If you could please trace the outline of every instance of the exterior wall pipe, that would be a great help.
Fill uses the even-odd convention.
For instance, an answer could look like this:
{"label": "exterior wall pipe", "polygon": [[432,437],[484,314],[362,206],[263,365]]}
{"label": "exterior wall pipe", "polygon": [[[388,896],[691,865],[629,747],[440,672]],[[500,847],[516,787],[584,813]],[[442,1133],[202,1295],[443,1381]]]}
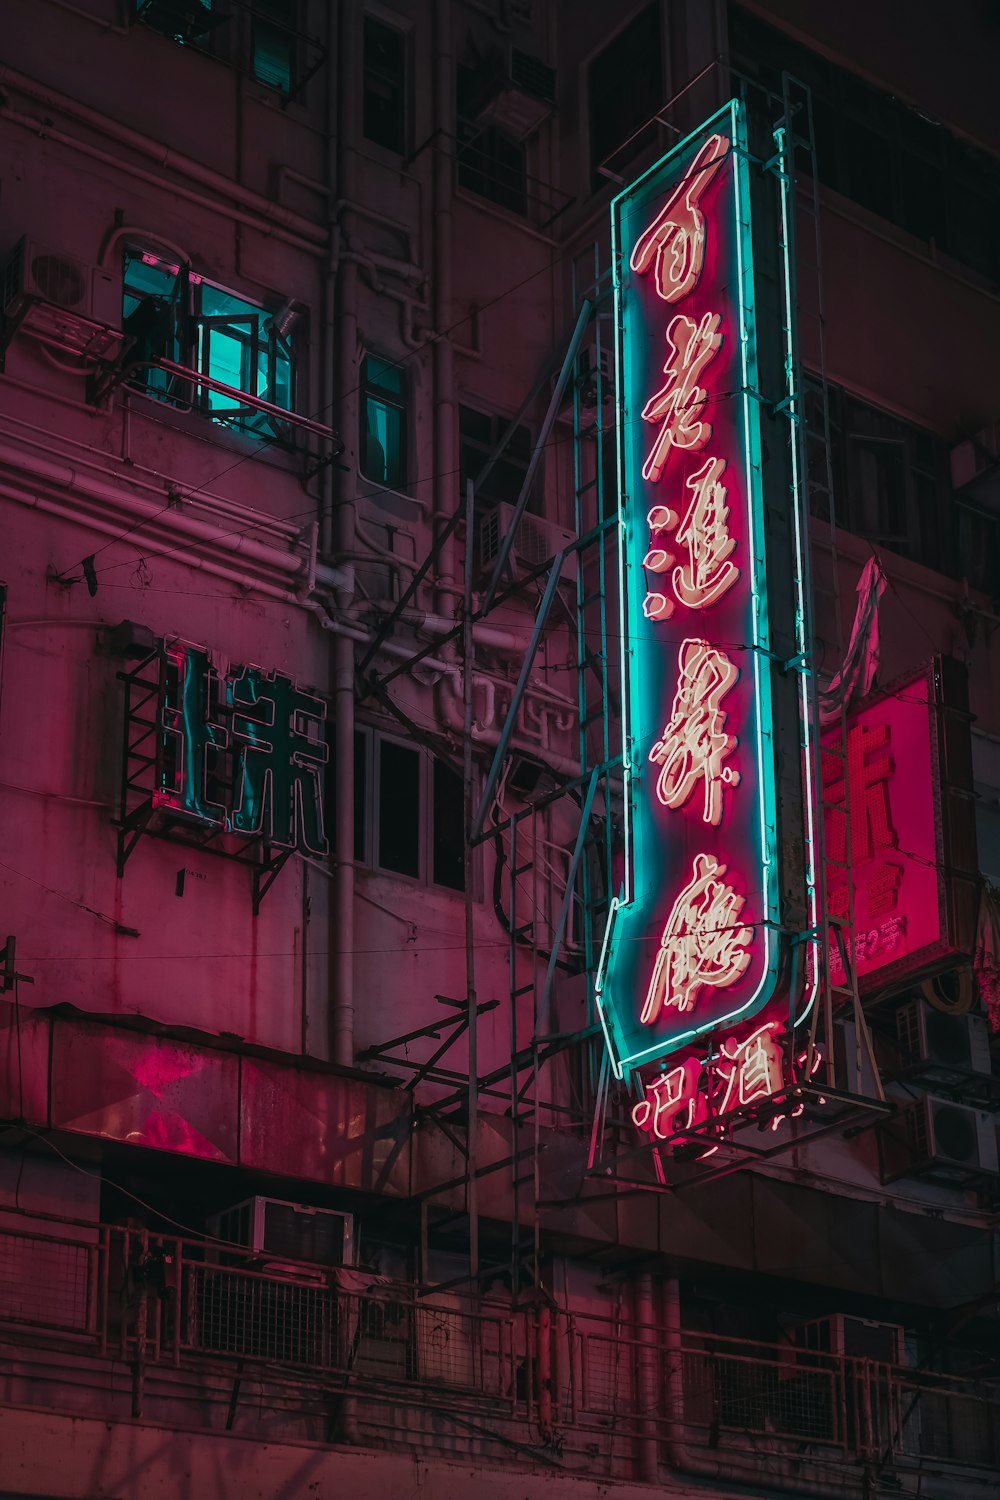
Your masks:
{"label": "exterior wall pipe", "polygon": [[[453,321],[453,159],[448,147],[454,127],[454,94],[455,64],[452,39],[452,0],[433,0],[434,87],[433,129],[437,138],[432,159],[433,187],[431,224],[433,277],[432,298],[434,325],[440,337],[433,343],[434,473],[442,475],[458,474],[456,411],[454,389],[454,351],[446,335]],[[441,613],[449,609],[457,579],[454,531],[441,547],[436,570],[441,586],[437,592],[437,606]],[[454,509],[457,498],[457,486],[443,482],[433,487],[438,502],[435,513],[435,541]]]}
{"label": "exterior wall pipe", "polygon": [[[84,104],[50,88],[6,65],[0,65],[0,84],[72,118],[98,133],[129,147],[155,162],[157,166],[173,171],[252,211],[254,215],[321,247],[328,237],[326,228],[285,208],[259,193],[238,184],[231,179]],[[355,70],[353,61],[344,70],[345,75]],[[120,169],[128,165],[115,158],[111,158]],[[164,184],[171,191],[177,191],[172,185]]]}
{"label": "exterior wall pipe", "polygon": [[[198,520],[175,510],[165,510],[153,501],[140,498],[107,482],[97,480],[71,464],[55,463],[0,443],[0,466],[27,476],[47,487],[72,493],[74,497],[87,496],[130,520],[148,520],[164,540],[153,541],[145,533],[144,544],[151,551],[168,549],[182,539],[226,553],[235,554],[268,572],[294,579],[308,574],[309,557],[301,552],[283,551],[239,533],[228,533],[209,522]],[[317,565],[317,584],[330,588],[344,587],[348,570]],[[76,519],[81,520],[77,502]],[[184,561],[192,562],[187,553]]]}
{"label": "exterior wall pipe", "polygon": [[117,172],[124,172],[135,179],[149,184],[165,195],[183,199],[214,215],[219,214],[278,239],[295,248],[314,256],[323,254],[323,245],[273,224],[264,225],[258,215],[220,199],[213,199],[200,192],[179,183],[172,182],[153,172],[49,125],[44,121],[4,106],[0,111],[0,118],[20,126],[41,139],[53,141],[107,166]]}
{"label": "exterior wall pipe", "polygon": [[655,1484],[659,1482],[659,1445],[658,1428],[660,1381],[660,1352],[652,1276],[647,1272],[635,1277],[632,1288],[633,1318],[635,1327],[636,1381],[639,1428],[636,1453],[639,1476],[644,1482]]}

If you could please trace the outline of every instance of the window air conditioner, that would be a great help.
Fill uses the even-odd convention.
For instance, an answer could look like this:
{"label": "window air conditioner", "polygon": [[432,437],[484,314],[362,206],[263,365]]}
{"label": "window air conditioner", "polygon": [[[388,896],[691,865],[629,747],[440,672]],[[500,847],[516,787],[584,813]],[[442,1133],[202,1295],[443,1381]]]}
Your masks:
{"label": "window air conditioner", "polygon": [[471,116],[479,127],[494,126],[509,136],[522,140],[536,132],[556,106],[556,74],[554,69],[537,57],[512,46],[484,67],[476,81],[475,92],[478,98]]}
{"label": "window air conditioner", "polygon": [[245,1247],[256,1254],[275,1260],[298,1260],[324,1265],[348,1265],[353,1263],[353,1216],[346,1213],[257,1196],[235,1205],[215,1215],[209,1225],[211,1233],[219,1238]]}
{"label": "window air conditioner", "polygon": [[988,1023],[985,1017],[969,1014],[949,1014],[932,1008],[919,999],[913,999],[900,1006],[896,1013],[897,1036],[901,1069],[908,1072],[919,1071],[921,1079],[932,1085],[956,1086],[971,1075],[991,1075],[991,1064]]}
{"label": "window air conditioner", "polygon": [[905,1334],[902,1326],[836,1313],[821,1319],[795,1325],[789,1331],[796,1349],[804,1353],[830,1354],[837,1357],[872,1360],[879,1363],[897,1365],[905,1363]]}
{"label": "window air conditioner", "polygon": [[115,328],[120,328],[122,313],[122,276],[50,251],[28,238],[23,238],[14,249],[0,273],[0,295],[4,317],[17,316],[25,298],[43,302],[81,318]]}
{"label": "window air conditioner", "polygon": [[998,1174],[998,1149],[995,1122],[990,1114],[926,1095],[906,1111],[902,1121],[911,1159],[905,1170],[894,1175],[917,1176],[946,1185],[967,1186],[982,1178]]}
{"label": "window air conditioner", "polygon": [[[576,539],[574,533],[543,518],[524,512],[521,517],[510,556],[529,570],[551,560],[559,550],[567,547]],[[499,502],[481,519],[479,534],[481,567],[489,572],[499,556],[504,538],[509,531],[515,507],[505,502]],[[573,581],[576,576],[576,553],[564,557],[561,573],[562,580]]]}

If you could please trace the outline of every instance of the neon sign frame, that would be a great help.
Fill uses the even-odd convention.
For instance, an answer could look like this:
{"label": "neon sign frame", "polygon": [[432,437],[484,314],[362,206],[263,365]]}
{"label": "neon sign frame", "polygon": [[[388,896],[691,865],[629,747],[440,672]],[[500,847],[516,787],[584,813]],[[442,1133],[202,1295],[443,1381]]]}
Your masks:
{"label": "neon sign frame", "polygon": [[[596,978],[596,999],[614,1072],[617,1077],[692,1044],[703,1034],[751,1020],[766,1007],[775,992],[779,963],[778,840],[758,386],[749,166],[744,105],[733,99],[612,202],[612,255],[615,277],[619,576],[625,801],[623,885],[612,901]],[[746,614],[738,645],[750,709],[727,726],[745,745],[727,784],[754,798],[754,812],[727,832],[728,808],[693,846],[691,833],[674,837],[650,816],[656,767],[648,764],[652,696],[660,712],[659,739],[675,692],[674,639],[653,634],[669,620],[680,637],[700,636],[713,646],[712,605],[731,593]],[[696,388],[673,413],[683,434],[705,429],[699,420],[708,410],[734,460],[716,460],[715,518],[724,529],[731,511],[742,529],[739,548],[718,551],[712,567],[725,567],[726,586],[693,603],[648,592],[674,562],[667,551],[682,511],[688,524],[694,506],[681,501],[684,445],[664,446],[662,430],[643,460],[651,402],[648,392],[654,345],[660,352],[683,317],[686,327],[712,334],[712,353],[697,370]],[[734,926],[755,933],[748,981],[719,979],[714,1006],[691,1005],[682,1021],[642,1034],[642,961],[626,954],[646,945],[692,870],[692,853],[733,869],[743,886],[732,906]],[[787,174],[781,173],[781,250],[784,263],[789,415],[791,419],[799,646],[806,653],[806,543],[801,506],[796,399],[793,371]],[[808,772],[807,904],[812,927],[816,924],[815,806]],[[698,472],[688,467],[684,482],[695,493],[718,446],[710,428],[703,442],[687,445]],[[721,393],[698,388],[715,358],[731,374]],[[666,204],[633,239],[628,225],[666,197]],[[801,695],[808,762],[810,685],[803,670]],[[816,977],[809,975],[800,1021],[815,1000]],[[671,224],[671,210],[684,201],[688,226]],[[710,306],[705,308],[702,268],[710,268]],[[640,276],[655,284],[655,299],[635,287]],[[725,318],[714,310],[727,292],[730,309]],[[676,452],[679,461],[664,484],[664,472]],[[691,204],[692,181],[698,184],[697,202]],[[783,167],[784,142],[775,134]],[[664,457],[654,476],[653,455]],[[694,310],[686,305],[700,291]]]}

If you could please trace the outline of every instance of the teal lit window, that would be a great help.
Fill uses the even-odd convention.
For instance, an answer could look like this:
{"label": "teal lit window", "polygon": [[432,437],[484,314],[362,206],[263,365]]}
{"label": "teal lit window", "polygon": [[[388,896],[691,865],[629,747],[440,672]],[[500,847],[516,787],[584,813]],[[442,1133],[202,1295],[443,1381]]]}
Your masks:
{"label": "teal lit window", "polygon": [[[188,266],[131,246],[124,257],[123,330],[133,341],[126,355],[130,387],[185,409],[192,406],[233,429],[266,437],[284,437],[287,427],[277,418],[239,402],[238,393],[246,393],[290,412],[295,398],[294,353],[288,320],[273,319],[266,309],[193,274]],[[232,388],[232,395],[157,368],[158,359],[166,359]]]}
{"label": "teal lit window", "polygon": [[295,68],[295,0],[255,0],[252,23],[252,74],[258,81],[282,93],[291,94]]}
{"label": "teal lit window", "polygon": [[221,18],[213,14],[212,0],[136,0],[135,13],[138,20],[180,44],[202,47],[209,45],[214,30]]}
{"label": "teal lit window", "polygon": [[407,403],[404,373],[397,364],[367,354],[362,364],[361,398],[360,468],[364,478],[391,489],[404,489],[406,481],[406,445]]}

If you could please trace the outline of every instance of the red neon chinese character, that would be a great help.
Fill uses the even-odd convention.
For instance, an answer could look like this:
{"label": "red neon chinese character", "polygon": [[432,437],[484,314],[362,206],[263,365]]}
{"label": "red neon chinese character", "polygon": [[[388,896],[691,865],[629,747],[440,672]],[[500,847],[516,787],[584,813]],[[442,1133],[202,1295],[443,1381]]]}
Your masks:
{"label": "red neon chinese character", "polygon": [[663,367],[666,380],[661,390],[651,397],[642,410],[643,419],[650,422],[662,422],[662,426],[643,467],[643,477],[652,482],[659,481],[672,446],[696,452],[711,438],[712,425],[701,417],[708,394],[698,383],[700,375],[722,346],[721,315],[706,313],[698,324],[681,313],[673,319],[665,334],[672,352]]}
{"label": "red neon chinese character", "polygon": [[688,294],[697,283],[703,267],[706,233],[704,217],[698,206],[701,196],[720,168],[729,149],[729,140],[721,135],[712,135],[692,161],[688,174],[677,187],[665,206],[636,242],[630,260],[631,269],[641,275],[654,265],[656,292],[666,302],[676,302]]}
{"label": "red neon chinese character", "polygon": [[725,1114],[728,1110],[770,1097],[781,1089],[783,1082],[783,1061],[781,1049],[774,1035],[777,1023],[771,1022],[765,1024],[740,1043],[728,1038],[722,1045],[719,1071],[725,1086],[718,1113]]}
{"label": "red neon chinese character", "polygon": [[[676,530],[676,539],[688,548],[688,562],[673,569],[672,582],[676,598],[688,608],[705,608],[717,601],[739,579],[740,571],[730,559],[737,545],[728,530],[729,508],[726,504],[727,490],[720,482],[727,466],[725,459],[711,458],[685,482],[692,493],[692,499],[678,527],[678,513],[664,506],[654,506],[646,517],[652,533]],[[653,544],[644,558],[643,567],[655,573],[665,572],[676,559],[662,546]],[[649,593],[643,608],[647,618],[668,618],[673,612],[674,604],[661,594]]]}
{"label": "red neon chinese character", "polygon": [[894,911],[897,905],[899,888],[901,884],[903,872],[900,866],[888,863],[879,868],[867,884],[868,915],[872,919],[885,916]]}
{"label": "red neon chinese character", "polygon": [[687,1068],[683,1064],[658,1077],[649,1087],[644,1098],[633,1107],[632,1120],[637,1127],[660,1140],[666,1140],[677,1131],[690,1129],[694,1117],[695,1099],[692,1092]]}
{"label": "red neon chinese character", "polygon": [[683,1012],[694,1008],[701,987],[728,988],[742,976],[750,962],[748,949],[753,937],[752,928],[739,925],[739,917],[746,900],[721,879],[727,868],[710,855],[700,854],[694,857],[692,879],[676,899],[664,929],[640,1019],[643,1024],[654,1024],[664,1007],[674,1007]]}
{"label": "red neon chinese character", "polygon": [[[889,753],[871,755],[890,746],[890,728],[888,724],[873,727],[860,723],[848,730],[846,767],[850,794],[849,800],[852,862],[856,867],[867,863],[879,849],[896,847],[896,835],[892,827],[888,782],[894,770],[894,761]],[[827,832],[827,851],[831,860],[843,863],[846,859],[846,819],[843,812],[833,811],[829,816]],[[827,756],[823,766],[824,796],[827,803],[842,804],[844,800],[844,777],[839,762]]]}
{"label": "red neon chinese character", "polygon": [[649,753],[649,761],[662,767],[655,787],[659,801],[668,808],[679,809],[689,800],[700,778],[704,781],[704,821],[716,827],[722,821],[722,786],[738,786],[740,773],[722,763],[737,746],[737,738],[725,732],[727,714],[720,702],[738,680],[739,671],[722,650],[699,638],[682,641],[678,658],[679,675],[669,722]]}

